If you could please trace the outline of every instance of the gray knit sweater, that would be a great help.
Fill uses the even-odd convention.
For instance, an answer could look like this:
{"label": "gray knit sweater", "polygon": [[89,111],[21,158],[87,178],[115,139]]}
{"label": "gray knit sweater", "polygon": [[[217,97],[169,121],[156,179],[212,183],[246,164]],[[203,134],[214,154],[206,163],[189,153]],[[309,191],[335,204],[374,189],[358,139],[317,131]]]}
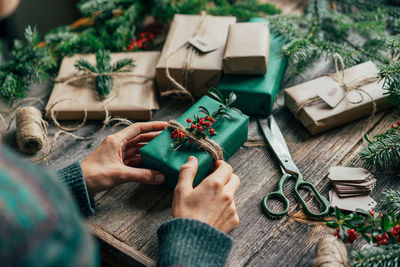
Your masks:
{"label": "gray knit sweater", "polygon": [[[94,203],[89,198],[79,161],[58,171],[56,175],[48,172],[41,168],[22,161],[7,149],[0,147],[0,262],[6,266],[97,266],[99,262],[99,257],[94,240],[90,235],[84,223],[84,217],[94,213]],[[158,262],[158,266],[220,266],[224,265],[232,245],[232,238],[204,223],[189,219],[173,219],[160,225],[158,232],[160,250]]]}

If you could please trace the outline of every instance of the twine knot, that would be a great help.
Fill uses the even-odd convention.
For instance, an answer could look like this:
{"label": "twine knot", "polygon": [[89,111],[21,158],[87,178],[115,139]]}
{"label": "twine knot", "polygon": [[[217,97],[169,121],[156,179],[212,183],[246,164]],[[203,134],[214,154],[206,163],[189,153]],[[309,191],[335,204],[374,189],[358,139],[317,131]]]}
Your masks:
{"label": "twine knot", "polygon": [[206,151],[211,154],[215,161],[222,160],[223,160],[223,151],[221,147],[215,142],[209,138],[207,137],[200,139],[199,139],[192,133],[186,130],[186,128],[181,125],[177,122],[173,120],[172,120],[170,121],[169,122],[168,127],[174,130],[176,129],[184,133],[188,139],[189,140],[201,147]]}
{"label": "twine knot", "polygon": [[337,238],[333,236],[325,236],[318,241],[316,247],[316,256],[313,262],[313,267],[347,267],[347,259],[348,257],[346,248],[342,241]]}

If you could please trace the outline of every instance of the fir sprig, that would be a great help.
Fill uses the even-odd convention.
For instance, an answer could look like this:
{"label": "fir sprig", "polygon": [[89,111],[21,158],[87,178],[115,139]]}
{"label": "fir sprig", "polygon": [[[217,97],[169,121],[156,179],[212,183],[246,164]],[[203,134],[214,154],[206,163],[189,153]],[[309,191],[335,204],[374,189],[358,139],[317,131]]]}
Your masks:
{"label": "fir sprig", "polygon": [[350,266],[357,267],[376,267],[393,266],[397,266],[400,261],[400,242],[395,244],[391,244],[386,246],[372,247],[354,251],[351,252],[350,261]]}
{"label": "fir sprig", "polygon": [[84,59],[78,59],[74,66],[80,71],[82,71],[86,74],[97,74],[95,79],[96,89],[99,96],[102,99],[106,98],[109,94],[113,87],[113,78],[111,73],[120,72],[126,72],[130,71],[135,67],[134,60],[130,58],[126,58],[119,60],[113,64],[111,64],[111,52],[107,50],[99,50],[96,54],[96,65],[92,65],[88,60]]}
{"label": "fir sprig", "polygon": [[400,191],[390,189],[385,191],[382,194],[382,200],[381,198],[382,206],[383,210],[388,213],[390,214],[395,213],[396,217],[400,217]]}
{"label": "fir sprig", "polygon": [[40,41],[40,37],[37,30],[34,28],[28,27],[25,31],[25,41],[19,40],[14,41],[14,44],[10,54],[10,58],[4,64],[0,66],[0,98],[5,102],[11,104],[18,98],[25,96],[26,91],[28,91],[31,82],[40,82],[45,80],[50,77],[49,74],[56,67],[56,63],[47,47],[39,45]]}

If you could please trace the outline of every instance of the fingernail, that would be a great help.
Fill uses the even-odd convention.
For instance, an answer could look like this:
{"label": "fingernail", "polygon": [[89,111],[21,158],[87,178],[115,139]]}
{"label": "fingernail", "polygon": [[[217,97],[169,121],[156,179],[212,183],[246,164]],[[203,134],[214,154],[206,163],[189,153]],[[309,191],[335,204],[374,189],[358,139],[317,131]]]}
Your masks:
{"label": "fingernail", "polygon": [[191,156],[188,158],[188,162],[191,163],[195,163],[197,160],[197,158],[193,156]]}
{"label": "fingernail", "polygon": [[155,176],[155,181],[159,183],[161,183],[165,181],[165,176],[161,174],[159,174]]}

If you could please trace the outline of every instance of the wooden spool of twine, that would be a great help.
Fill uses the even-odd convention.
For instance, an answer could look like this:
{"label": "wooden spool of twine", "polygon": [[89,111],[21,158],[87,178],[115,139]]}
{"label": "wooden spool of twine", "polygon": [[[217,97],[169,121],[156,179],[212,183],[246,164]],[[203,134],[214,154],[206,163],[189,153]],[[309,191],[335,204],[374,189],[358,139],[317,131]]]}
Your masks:
{"label": "wooden spool of twine", "polygon": [[316,247],[316,256],[313,262],[313,267],[347,267],[347,258],[348,260],[347,250],[345,246],[341,240],[334,236],[325,236],[318,241]]}
{"label": "wooden spool of twine", "polygon": [[16,138],[19,150],[25,153],[32,154],[39,152],[47,141],[47,123],[42,118],[42,114],[38,108],[31,106],[26,106],[28,107],[23,107],[16,110]]}

